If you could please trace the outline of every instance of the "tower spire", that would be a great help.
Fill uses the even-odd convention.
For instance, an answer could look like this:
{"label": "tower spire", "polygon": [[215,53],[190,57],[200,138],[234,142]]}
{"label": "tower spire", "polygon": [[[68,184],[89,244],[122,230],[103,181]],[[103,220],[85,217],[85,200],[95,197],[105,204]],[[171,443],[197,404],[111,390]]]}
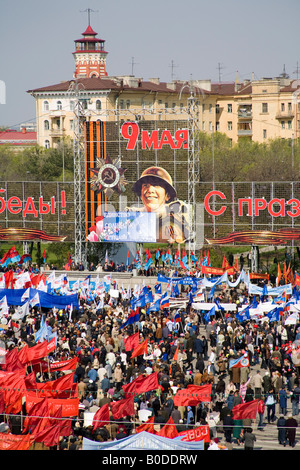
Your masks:
{"label": "tower spire", "polygon": [[105,40],[97,38],[97,34],[90,25],[90,17],[91,9],[87,9],[88,17],[88,21],[89,23],[86,29],[82,34],[82,38],[75,40],[75,52],[73,52],[75,63],[75,69],[74,78],[89,78],[107,76],[106,67],[106,59],[107,53],[104,48]]}

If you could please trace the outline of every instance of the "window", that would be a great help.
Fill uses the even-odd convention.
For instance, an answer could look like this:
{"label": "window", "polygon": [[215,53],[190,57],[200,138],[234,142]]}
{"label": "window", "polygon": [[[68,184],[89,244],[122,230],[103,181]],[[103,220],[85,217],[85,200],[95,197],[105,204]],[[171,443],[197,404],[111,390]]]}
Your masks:
{"label": "window", "polygon": [[50,126],[49,127],[49,122],[50,121],[46,120],[44,122],[44,130],[47,130],[45,131],[49,130]]}
{"label": "window", "polygon": [[61,101],[57,101],[57,110],[62,110],[62,102]]}
{"label": "window", "polygon": [[268,113],[268,103],[262,103],[262,113]]}
{"label": "window", "polygon": [[49,111],[49,102],[48,101],[44,101],[43,104],[43,110],[45,111]]}
{"label": "window", "polygon": [[212,104],[209,104],[209,113],[212,113]]}
{"label": "window", "polygon": [[232,104],[228,104],[227,107],[227,111],[228,113],[232,113]]}
{"label": "window", "polygon": [[74,130],[74,121],[72,120],[70,120],[70,130]]}
{"label": "window", "polygon": [[130,100],[127,100],[126,103],[126,108],[129,109],[130,107]]}
{"label": "window", "polygon": [[101,110],[102,108],[101,100],[97,99],[99,100],[96,100],[96,110]]}
{"label": "window", "polygon": [[281,129],[285,129],[285,121],[281,121]]}
{"label": "window", "polygon": [[46,149],[49,149],[50,147],[50,141],[49,140],[45,140],[44,145]]}
{"label": "window", "polygon": [[288,129],[292,129],[292,122],[290,119],[288,122]]}
{"label": "window", "polygon": [[121,101],[120,99],[120,109],[125,109],[124,102],[123,98]]}
{"label": "window", "polygon": [[220,124],[217,120],[216,125],[216,131],[219,131],[220,129]]}
{"label": "window", "polygon": [[263,138],[266,139],[267,137],[267,130],[265,129],[263,129]]}
{"label": "window", "polygon": [[218,104],[216,104],[216,114],[219,114],[220,112],[220,105]]}
{"label": "window", "polygon": [[227,124],[227,130],[230,131],[232,130],[232,121],[228,121]]}
{"label": "window", "polygon": [[204,114],[205,110],[205,104],[202,104],[202,111]]}
{"label": "window", "polygon": [[74,107],[75,107],[74,101],[70,101],[70,111],[74,111]]}
{"label": "window", "polygon": [[285,110],[285,103],[281,103],[281,112],[284,112]]}
{"label": "window", "polygon": [[203,121],[202,124],[202,131],[205,131],[205,121]]}
{"label": "window", "polygon": [[211,120],[209,123],[209,131],[213,131],[213,128]]}
{"label": "window", "polygon": [[180,112],[183,113],[183,109],[184,107],[183,103],[180,103]]}

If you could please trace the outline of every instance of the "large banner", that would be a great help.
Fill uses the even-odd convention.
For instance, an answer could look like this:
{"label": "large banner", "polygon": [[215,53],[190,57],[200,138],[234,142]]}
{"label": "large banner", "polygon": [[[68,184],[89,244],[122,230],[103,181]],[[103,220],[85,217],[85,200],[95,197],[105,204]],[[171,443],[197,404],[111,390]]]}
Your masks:
{"label": "large banner", "polygon": [[300,191],[300,182],[235,182],[229,183],[219,182],[215,184],[209,183],[199,183],[200,193],[200,198],[203,202],[204,208],[204,218],[203,222],[205,242],[212,245],[280,245],[293,246],[300,245],[300,201],[299,197]]}
{"label": "large banner", "polygon": [[[87,240],[92,241],[121,241],[185,243],[193,236],[190,232],[190,209],[187,204],[187,154],[189,146],[189,135],[185,124],[176,121],[124,122],[105,123],[98,121],[96,122],[86,122],[85,128],[86,144],[86,186]],[[113,226],[118,230],[117,234],[112,233]],[[126,232],[126,225],[133,229]]]}
{"label": "large banner", "polygon": [[74,241],[74,183],[60,182],[46,182],[24,181],[21,182],[11,181],[0,182],[0,241],[40,241],[49,242]]}

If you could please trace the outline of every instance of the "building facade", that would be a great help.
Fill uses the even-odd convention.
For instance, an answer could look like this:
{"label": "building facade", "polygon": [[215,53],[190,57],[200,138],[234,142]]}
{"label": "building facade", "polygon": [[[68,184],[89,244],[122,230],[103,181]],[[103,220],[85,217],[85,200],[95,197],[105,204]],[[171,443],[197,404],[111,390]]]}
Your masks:
{"label": "building facade", "polygon": [[27,91],[36,99],[37,143],[47,148],[55,146],[61,139],[74,136],[74,108],[78,97],[74,93],[74,82],[76,82],[79,95],[84,108],[85,119],[89,121],[100,120],[106,121],[189,120],[189,100],[192,92],[198,103],[197,125],[199,130],[207,133],[220,132],[227,135],[234,144],[241,139],[248,139],[261,143],[276,138],[291,139],[299,137],[300,127],[300,80],[292,80],[284,76],[277,78],[265,78],[258,80],[247,80],[241,84],[238,80],[231,83],[213,83],[209,80],[196,80],[192,82],[174,81],[170,83],[162,82],[157,78],[151,78],[146,81],[134,76],[109,76],[106,67],[107,52],[105,48],[105,40],[97,38],[97,34],[89,25],[80,39],[75,40],[75,50],[73,54],[75,62],[75,70],[73,79],[57,84]]}

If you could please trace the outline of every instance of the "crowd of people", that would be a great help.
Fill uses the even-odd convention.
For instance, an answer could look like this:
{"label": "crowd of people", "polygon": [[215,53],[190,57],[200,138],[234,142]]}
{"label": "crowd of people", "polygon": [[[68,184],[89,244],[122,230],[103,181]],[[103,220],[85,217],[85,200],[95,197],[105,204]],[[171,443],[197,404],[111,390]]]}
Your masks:
{"label": "crowd of people", "polygon": [[[66,309],[46,309],[35,306],[21,321],[10,321],[16,309],[13,305],[5,319],[6,328],[1,330],[0,338],[7,350],[35,345],[35,334],[39,329],[43,318],[57,335],[57,347],[49,355],[49,360],[54,362],[77,358],[78,363],[73,380],[78,384],[79,404],[79,414],[72,420],[72,435],[61,439],[59,449],[81,449],[83,437],[100,442],[118,440],[135,433],[140,423],[140,410],[149,410],[149,416],[154,416],[155,428],[160,429],[171,418],[178,432],[208,424],[210,432],[210,442],[205,444],[205,449],[215,447],[232,449],[233,444],[252,450],[256,439],[254,425],[259,430],[270,424],[278,425],[278,444],[294,446],[296,442],[297,417],[299,413],[300,388],[299,383],[300,365],[297,361],[300,336],[300,324],[284,324],[289,311],[283,311],[279,322],[262,322],[256,317],[240,323],[236,318],[236,312],[219,311],[207,321],[205,310],[193,309],[193,303],[187,302],[182,309],[168,307],[158,311],[147,312],[147,306],[139,308],[139,321],[123,326],[131,311],[133,292],[115,299],[106,292],[102,304],[97,296],[82,296],[79,290],[79,307],[70,312]],[[85,412],[94,413],[104,405],[124,398],[123,386],[129,383],[142,374],[146,376],[156,371],[160,388],[135,396],[135,415],[115,421],[112,417],[109,423],[96,429],[85,421]],[[174,401],[175,393],[191,384],[199,386],[212,384],[212,394],[209,401],[199,403],[195,406],[175,406]],[[244,283],[235,288],[220,286],[214,297],[222,303],[251,304],[255,296],[249,295]],[[259,399],[257,420],[234,420],[232,410],[236,405],[248,402]],[[148,338],[148,352],[131,359],[131,351],[125,350],[125,339],[137,332],[141,342]],[[37,381],[57,380],[64,372],[44,372],[37,375]],[[230,368],[230,361],[246,354],[249,358],[249,366]],[[15,426],[16,417],[2,415],[2,420],[21,433],[21,429]],[[184,286],[178,297],[188,299],[190,287]],[[180,316],[175,322],[175,314]]]}

